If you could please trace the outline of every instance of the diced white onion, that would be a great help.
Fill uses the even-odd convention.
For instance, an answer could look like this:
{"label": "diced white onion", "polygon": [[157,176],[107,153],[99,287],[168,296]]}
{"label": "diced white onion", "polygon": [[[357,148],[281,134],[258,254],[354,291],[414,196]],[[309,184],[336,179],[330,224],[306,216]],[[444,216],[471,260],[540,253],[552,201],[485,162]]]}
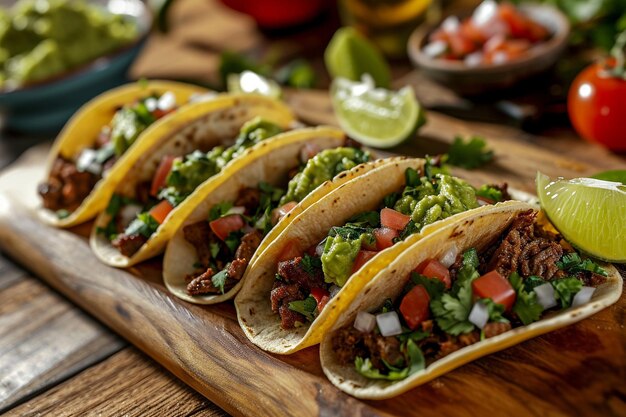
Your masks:
{"label": "diced white onion", "polygon": [[158,102],[156,98],[150,97],[144,101],[144,103],[148,111],[152,112],[156,110],[158,106]]}
{"label": "diced white onion", "polygon": [[134,204],[130,204],[122,207],[119,213],[121,224],[126,225],[130,224],[130,222],[136,218],[138,214],[142,212],[142,207],[138,205]]}
{"label": "diced white onion", "polygon": [[545,310],[553,307],[557,305],[557,302],[555,298],[554,290],[553,286],[549,283],[545,283],[534,288],[534,292],[536,293],[538,302]]}
{"label": "diced white onion", "polygon": [[97,151],[92,149],[84,149],[80,154],[77,160],[76,165],[77,169],[82,172],[89,172],[93,174],[98,175],[102,172],[102,166],[97,160]]}
{"label": "diced white onion", "polygon": [[429,42],[423,49],[423,53],[432,58],[436,58],[446,52],[448,46],[446,42],[439,40],[440,41]]}
{"label": "diced white onion", "polygon": [[362,332],[367,333],[373,330],[375,326],[377,321],[376,316],[364,311],[360,311],[357,315],[354,324],[354,328]]}
{"label": "diced white onion", "polygon": [[509,61],[509,57],[507,53],[503,51],[498,51],[493,54],[492,59],[492,63],[495,64],[503,64]]}
{"label": "diced white onion", "polygon": [[458,255],[458,247],[454,244],[453,244],[442,257],[439,262],[447,268],[454,264]]}
{"label": "diced white onion", "polygon": [[163,111],[168,111],[174,109],[176,105],[176,98],[174,94],[170,91],[167,91],[159,98],[158,103],[158,108]]}
{"label": "diced white onion", "polygon": [[459,30],[460,24],[458,17],[454,16],[449,16],[442,22],[441,26],[445,33],[451,34],[455,33]]}
{"label": "diced white onion", "polygon": [[579,292],[575,295],[573,300],[572,303],[572,307],[577,307],[584,304],[588,303],[591,299],[591,298],[595,291],[594,287],[583,286]]}
{"label": "diced white onion", "polygon": [[243,215],[245,212],[245,207],[241,206],[233,206],[227,211],[225,215],[238,214]]}
{"label": "diced white onion", "polygon": [[321,257],[324,251],[325,243],[326,245],[326,239],[328,238],[324,238],[316,247],[316,249],[315,251],[317,256],[320,257]]}
{"label": "diced white onion", "polygon": [[382,336],[386,337],[401,334],[402,330],[399,318],[395,311],[384,313],[376,316],[376,320],[377,324]]}
{"label": "diced white onion", "polygon": [[474,11],[472,16],[472,20],[473,24],[479,27],[487,24],[496,16],[497,10],[497,5],[496,1],[492,0],[485,0]]}
{"label": "diced white onion", "polygon": [[330,297],[331,298],[335,297],[337,294],[341,289],[342,288],[338,286],[333,284],[329,289]]}
{"label": "diced white onion", "polygon": [[474,304],[474,305],[469,315],[468,320],[479,328],[482,329],[487,323],[489,319],[489,315],[488,308],[483,302],[479,301]]}
{"label": "diced white onion", "polygon": [[[466,56],[464,60],[465,65],[469,67],[475,67],[480,65],[483,63],[484,57],[482,52],[475,52]],[[481,201],[479,201],[480,205]]]}

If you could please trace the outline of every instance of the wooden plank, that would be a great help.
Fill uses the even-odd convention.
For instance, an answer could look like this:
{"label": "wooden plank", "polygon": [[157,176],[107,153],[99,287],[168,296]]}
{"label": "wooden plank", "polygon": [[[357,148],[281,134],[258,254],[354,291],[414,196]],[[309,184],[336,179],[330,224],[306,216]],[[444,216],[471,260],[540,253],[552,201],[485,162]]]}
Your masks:
{"label": "wooden plank", "polygon": [[0,257],[0,411],[10,408],[37,393],[50,387],[119,350],[125,343],[68,302],[48,287],[22,270],[4,257]]}
{"label": "wooden plank", "polygon": [[22,405],[9,411],[5,416],[32,416],[53,415],[58,417],[71,416],[143,416],[184,417],[199,416],[215,417],[228,416],[226,413],[186,386],[148,358],[133,348],[126,348],[99,364],[90,368]]}
{"label": "wooden plank", "polygon": [[161,283],[160,270],[154,263],[132,271],[142,276],[141,280],[127,272],[102,265],[91,252],[84,238],[71,233],[43,226],[26,211],[7,199],[0,198],[0,245],[12,256],[26,265],[60,291],[152,357],[177,376],[228,412],[237,415],[255,415],[261,405],[267,415],[314,415],[319,414],[364,416],[377,414],[371,407],[340,392],[321,376],[301,370],[259,350],[248,342],[234,318],[232,306],[202,307],[188,304],[168,294]]}

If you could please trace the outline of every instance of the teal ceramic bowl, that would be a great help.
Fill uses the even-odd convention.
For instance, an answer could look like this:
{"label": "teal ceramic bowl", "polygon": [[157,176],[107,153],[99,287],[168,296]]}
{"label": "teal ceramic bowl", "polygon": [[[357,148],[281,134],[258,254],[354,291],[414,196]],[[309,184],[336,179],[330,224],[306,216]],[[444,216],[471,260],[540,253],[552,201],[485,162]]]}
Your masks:
{"label": "teal ceramic bowl", "polygon": [[59,131],[65,123],[78,108],[96,95],[126,82],[129,68],[144,44],[152,23],[152,15],[141,0],[111,0],[94,2],[101,4],[113,13],[120,14],[136,22],[138,29],[138,36],[135,42],[123,49],[97,59],[75,70],[33,85],[0,94],[0,113],[4,119],[3,128],[24,134],[53,134]]}

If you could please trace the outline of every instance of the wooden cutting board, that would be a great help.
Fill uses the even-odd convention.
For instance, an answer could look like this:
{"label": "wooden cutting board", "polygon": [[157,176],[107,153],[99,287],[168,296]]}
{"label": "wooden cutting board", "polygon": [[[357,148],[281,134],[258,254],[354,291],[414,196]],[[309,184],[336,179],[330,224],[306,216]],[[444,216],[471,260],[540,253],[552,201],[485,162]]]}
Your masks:
{"label": "wooden cutting board", "polygon": [[[626,298],[589,319],[476,361],[394,399],[382,401],[359,401],[337,390],[324,377],[319,364],[317,346],[289,356],[278,356],[265,353],[249,343],[238,326],[232,303],[205,307],[189,304],[168,294],[161,281],[160,258],[127,270],[117,270],[100,264],[91,252],[86,240],[90,224],[67,231],[50,228],[37,221],[32,210],[36,206],[35,185],[43,174],[44,149],[34,149],[0,178],[0,247],[55,288],[148,354],[181,379],[233,415],[306,415],[343,416],[404,415],[437,416],[504,415],[571,416],[575,415],[626,416]],[[445,150],[455,134],[483,134],[496,154],[495,162],[479,171],[455,171],[474,184],[508,181],[513,187],[533,191],[535,171],[539,169],[551,176],[582,176],[606,169],[626,169],[625,161],[597,147],[570,141],[563,146],[544,138],[531,137],[514,130],[490,125],[470,124],[431,113],[429,123],[420,133],[420,137],[399,148],[398,152],[413,155],[435,154]],[[326,93],[311,92],[287,95],[288,100],[304,121],[333,123],[333,119]]]}

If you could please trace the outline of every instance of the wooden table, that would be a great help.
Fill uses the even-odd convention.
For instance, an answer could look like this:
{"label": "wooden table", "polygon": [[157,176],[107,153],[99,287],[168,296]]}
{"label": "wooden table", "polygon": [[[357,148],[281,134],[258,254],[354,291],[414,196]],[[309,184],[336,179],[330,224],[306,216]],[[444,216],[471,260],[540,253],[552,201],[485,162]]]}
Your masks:
{"label": "wooden table", "polygon": [[[43,282],[27,272],[29,264],[18,265],[0,253],[0,413],[5,412],[9,415],[55,415],[202,416],[227,415],[224,411],[185,385],[158,364],[116,335]],[[549,137],[537,138],[516,129],[482,123],[466,123],[434,113],[416,145],[412,143],[399,149],[403,153],[423,154],[443,152],[452,137],[439,133],[455,131],[461,134],[481,133],[490,139],[499,159],[495,166],[486,167],[485,177],[506,169],[511,176],[526,168],[525,156],[527,152],[537,154],[537,145],[553,152],[547,158],[559,157],[557,164],[567,172],[587,172],[590,167],[625,168],[626,161],[580,140],[568,130],[545,132]],[[333,122],[324,93],[312,92],[287,96],[289,101],[298,108],[300,117],[312,123]],[[621,360],[622,368],[610,370],[612,381],[623,381],[612,392],[601,398],[577,399],[581,404],[598,404],[603,411],[618,416],[626,416],[626,393],[622,384],[626,377],[626,367]],[[425,105],[443,101],[453,103],[458,99],[423,80],[419,73],[411,72],[398,83],[407,83],[418,87],[418,95]],[[544,400],[533,408],[534,415],[566,416],[559,394],[556,388],[554,392],[546,392]],[[0,167],[4,166],[35,141],[14,140],[0,137]],[[237,39],[239,51],[251,48],[255,41],[240,35]],[[471,411],[459,406],[447,415],[471,415]],[[624,318],[626,302],[622,299],[614,313]],[[151,73],[144,59],[138,72]],[[626,335],[619,346],[623,357],[626,347]],[[555,333],[554,337],[566,338],[568,330]],[[584,346],[569,346],[573,349],[585,350]],[[188,76],[198,76],[203,74],[191,71]],[[529,190],[533,185],[526,180],[525,187]],[[214,40],[203,38],[202,42],[219,42]],[[598,396],[604,391],[598,386]],[[499,415],[497,407],[492,415]],[[206,64],[215,66],[214,60]],[[248,32],[247,24],[242,26]]]}

